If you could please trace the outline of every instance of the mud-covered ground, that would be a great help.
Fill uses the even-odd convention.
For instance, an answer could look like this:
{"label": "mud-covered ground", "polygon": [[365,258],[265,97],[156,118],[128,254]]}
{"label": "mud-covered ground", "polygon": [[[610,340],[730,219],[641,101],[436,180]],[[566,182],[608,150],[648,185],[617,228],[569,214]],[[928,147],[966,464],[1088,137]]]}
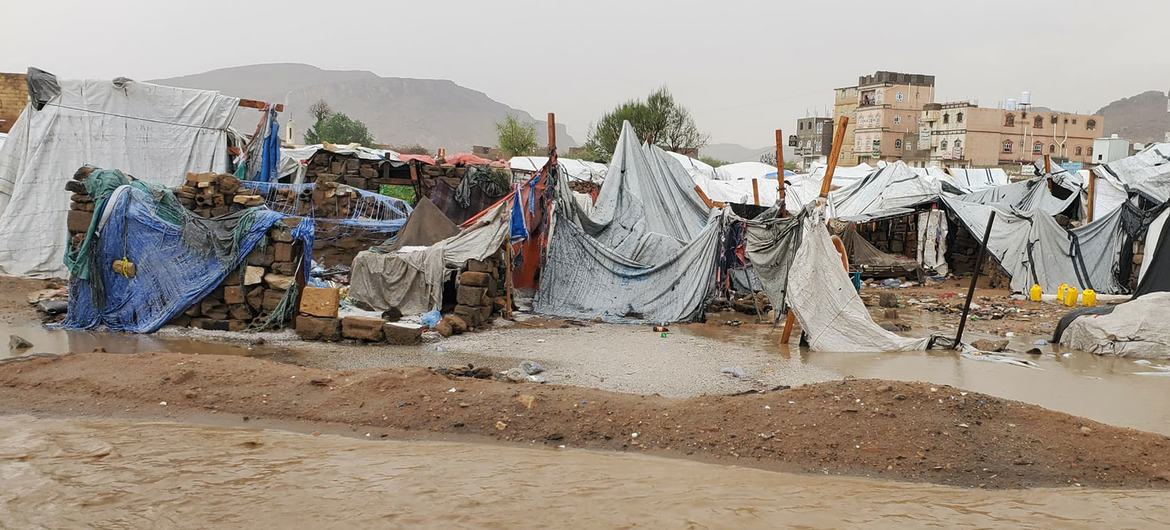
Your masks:
{"label": "mud-covered ground", "polygon": [[662,454],[789,471],[854,475],[989,488],[1080,485],[1115,488],[1170,488],[1170,437],[1114,427],[1017,402],[932,384],[858,380],[822,383],[760,394],[679,399],[618,393],[571,386],[514,383],[445,376],[423,369],[372,369],[342,372],[301,367],[240,356],[163,353],[141,354],[78,353],[54,359],[43,358],[0,364],[0,410],[54,416],[127,416],[137,418],[182,420],[188,416],[213,413],[239,423],[254,419],[298,422],[306,429],[346,426],[373,439],[426,436]]}

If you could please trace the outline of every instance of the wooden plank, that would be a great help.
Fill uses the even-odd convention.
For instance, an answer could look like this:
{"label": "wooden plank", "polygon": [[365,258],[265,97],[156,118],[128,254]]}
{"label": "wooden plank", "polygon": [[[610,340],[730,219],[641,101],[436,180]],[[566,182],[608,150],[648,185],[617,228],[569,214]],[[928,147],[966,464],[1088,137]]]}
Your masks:
{"label": "wooden plank", "polygon": [[786,190],[784,184],[784,180],[783,141],[783,135],[781,129],[775,129],[775,146],[777,170],[778,190],[778,196],[777,205],[779,209],[779,215],[782,217],[786,216],[785,202],[786,196]]}
{"label": "wooden plank", "polygon": [[[271,104],[263,101],[248,99],[240,99],[238,106],[246,108],[252,108],[260,110],[267,110]],[[274,109],[278,112],[283,112],[284,108],[283,104],[276,104]]]}
{"label": "wooden plank", "polygon": [[754,205],[756,206],[760,206],[760,199],[758,179],[754,178],[752,180],[753,195]]}
{"label": "wooden plank", "polygon": [[1094,171],[1089,171],[1089,180],[1087,188],[1087,200],[1086,213],[1087,217],[1086,222],[1091,222],[1094,220],[1095,200],[1095,186],[1096,176]]}

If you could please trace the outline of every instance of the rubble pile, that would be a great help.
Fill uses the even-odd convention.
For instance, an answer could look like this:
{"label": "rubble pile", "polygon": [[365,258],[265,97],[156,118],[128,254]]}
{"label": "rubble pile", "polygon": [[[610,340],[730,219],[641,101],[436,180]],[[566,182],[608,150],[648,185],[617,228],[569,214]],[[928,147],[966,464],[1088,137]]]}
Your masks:
{"label": "rubble pile", "polygon": [[375,160],[365,159],[354,156],[334,153],[322,148],[308,162],[304,178],[305,183],[317,183],[334,182],[360,189],[378,192],[382,185],[411,185],[411,170],[406,164],[400,164],[396,167],[393,163],[383,160]]}

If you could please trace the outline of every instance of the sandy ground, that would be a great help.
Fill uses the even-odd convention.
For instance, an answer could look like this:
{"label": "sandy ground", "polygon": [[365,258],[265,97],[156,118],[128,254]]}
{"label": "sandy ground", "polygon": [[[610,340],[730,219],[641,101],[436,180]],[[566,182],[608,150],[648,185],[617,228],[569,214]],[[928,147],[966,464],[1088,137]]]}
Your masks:
{"label": "sandy ground", "polygon": [[772,393],[680,399],[626,394],[568,386],[513,383],[443,376],[424,369],[333,371],[301,367],[238,356],[178,354],[135,354],[79,353],[58,358],[8,362],[0,365],[0,409],[10,413],[77,416],[90,415],[184,420],[185,415],[211,412],[243,421],[254,418],[349,426],[375,437],[434,435],[451,439],[465,437],[515,443],[640,452],[705,459],[786,471],[857,475],[987,488],[1075,485],[1130,488],[1170,488],[1170,437],[1109,426],[1026,404],[929,384],[858,380],[815,384]]}

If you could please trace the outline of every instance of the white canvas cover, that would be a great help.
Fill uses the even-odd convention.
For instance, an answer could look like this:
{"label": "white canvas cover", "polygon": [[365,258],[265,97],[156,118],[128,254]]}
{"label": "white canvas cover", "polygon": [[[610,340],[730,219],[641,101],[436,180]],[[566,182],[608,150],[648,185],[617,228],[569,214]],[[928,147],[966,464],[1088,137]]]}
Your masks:
{"label": "white canvas cover", "polygon": [[210,91],[174,88],[121,79],[112,82],[108,80],[59,81],[60,93],[38,111],[30,105],[20,116],[0,152],[0,274],[43,277],[65,277],[66,218],[71,196],[63,188],[78,168],[85,164],[114,169],[167,186],[180,185],[188,172],[224,172],[228,169],[227,129],[238,107],[238,99]]}
{"label": "white canvas cover", "polygon": [[499,251],[508,236],[509,223],[512,201],[502,201],[499,205],[457,235],[425,248],[409,247],[390,253],[381,253],[370,250],[360,252],[353,261],[349,294],[350,298],[380,311],[396,307],[404,314],[419,314],[441,307],[444,280],[470,259],[482,260]]}
{"label": "white canvas cover", "polygon": [[787,303],[795,311],[802,329],[807,335],[810,351],[851,352],[915,351],[928,349],[929,339],[905,338],[883,329],[874,322],[841,263],[840,258],[824,224],[823,211],[816,209],[803,219],[802,240],[794,258],[788,276]]}
{"label": "white canvas cover", "polygon": [[1106,164],[1097,166],[1092,169],[1100,178],[1121,183],[1128,191],[1140,193],[1159,203],[1170,200],[1170,143],[1160,143],[1151,145],[1135,155]]}
{"label": "white canvas cover", "polygon": [[749,161],[728,164],[715,168],[715,178],[719,180],[746,180],[757,179],[764,180],[770,173],[774,177],[777,172],[776,167],[771,165],[759,162]]}
{"label": "white canvas cover", "polygon": [[938,199],[941,193],[941,183],[919,175],[900,160],[869,174],[865,177],[844,188],[829,193],[830,212],[833,218],[857,221],[862,221],[900,213],[909,213],[908,208]]}
{"label": "white canvas cover", "polygon": [[[1114,178],[1103,178],[1094,173],[1095,179],[1092,199],[1094,205],[1093,212],[1094,218],[1099,218],[1119,208],[1129,199],[1129,195],[1124,185]],[[1090,175],[1082,175],[1086,183],[1086,191]]]}
{"label": "white canvas cover", "polygon": [[1001,168],[996,167],[994,168],[949,168],[946,170],[952,178],[954,183],[963,190],[970,191],[978,191],[986,189],[1009,184],[1010,180],[1006,172]]}
{"label": "white canvas cover", "polygon": [[[599,183],[604,181],[608,167],[603,164],[575,159],[558,158],[559,174],[568,176],[571,180]],[[509,164],[510,169],[527,173],[536,173],[548,163],[548,157],[534,156],[518,156],[510,159]]]}
{"label": "white canvas cover", "polygon": [[702,305],[714,284],[715,269],[721,225],[719,217],[709,211],[694,191],[691,177],[679,162],[655,146],[640,146],[632,126],[625,123],[602,190],[592,208],[585,211],[574,201],[566,179],[556,180],[556,204],[544,269],[534,307],[538,313],[575,318],[601,318],[608,321],[672,322],[691,320],[700,313]]}
{"label": "white canvas cover", "polygon": [[1167,325],[1166,316],[1170,314],[1170,292],[1153,292],[1116,306],[1111,313],[1102,315],[1087,314],[1076,318],[1062,333],[1060,343],[1067,347],[1102,355],[1170,359],[1170,325]]}
{"label": "white canvas cover", "polygon": [[947,250],[946,240],[948,233],[948,223],[942,210],[935,208],[929,211],[919,213],[917,223],[917,261],[925,269],[939,275],[946,275],[950,271],[945,258]]}

